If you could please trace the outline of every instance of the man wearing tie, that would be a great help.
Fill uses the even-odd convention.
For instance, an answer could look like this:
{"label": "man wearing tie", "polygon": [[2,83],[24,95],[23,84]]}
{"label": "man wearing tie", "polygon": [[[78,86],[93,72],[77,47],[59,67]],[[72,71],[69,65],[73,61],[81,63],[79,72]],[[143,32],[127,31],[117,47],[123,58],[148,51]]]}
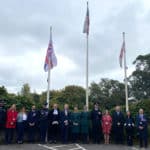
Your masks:
{"label": "man wearing tie", "polygon": [[125,121],[124,116],[120,109],[120,106],[116,106],[115,111],[113,114],[113,118],[112,116],[113,120],[113,131],[115,134],[114,133],[115,143],[118,144],[123,144],[123,141],[124,137],[123,139],[124,135],[124,131],[123,133],[124,129],[123,131],[124,123]]}

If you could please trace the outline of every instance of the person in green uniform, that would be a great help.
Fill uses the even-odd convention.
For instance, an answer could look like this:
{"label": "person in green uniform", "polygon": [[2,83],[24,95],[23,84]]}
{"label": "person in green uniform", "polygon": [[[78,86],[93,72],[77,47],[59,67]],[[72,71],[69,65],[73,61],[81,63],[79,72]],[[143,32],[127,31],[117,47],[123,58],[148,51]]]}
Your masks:
{"label": "person in green uniform", "polygon": [[90,116],[88,111],[87,110],[87,106],[84,106],[83,108],[83,112],[82,110],[80,119],[81,125],[81,132],[82,142],[86,144],[88,143],[89,131],[89,126]]}
{"label": "person in green uniform", "polygon": [[72,112],[71,117],[71,124],[72,122],[71,131],[73,143],[76,143],[79,137],[80,129],[80,111],[79,113],[78,108],[76,105],[74,108],[74,112]]}

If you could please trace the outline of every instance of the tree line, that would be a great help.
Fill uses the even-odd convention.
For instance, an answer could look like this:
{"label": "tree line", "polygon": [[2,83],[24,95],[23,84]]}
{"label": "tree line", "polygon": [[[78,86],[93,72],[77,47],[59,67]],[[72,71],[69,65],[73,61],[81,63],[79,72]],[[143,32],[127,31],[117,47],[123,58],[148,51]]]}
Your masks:
{"label": "tree line", "polygon": [[[125,103],[125,92],[124,83],[116,80],[106,78],[102,78],[98,83],[94,82],[91,83],[89,87],[89,96],[90,108],[92,108],[94,102],[99,102],[102,109],[103,108],[111,109],[116,105],[124,105]],[[142,103],[145,99],[146,100],[150,99],[150,54],[145,54],[147,55],[139,55],[135,60],[133,63],[135,65],[135,69],[132,74],[128,77],[128,81],[129,97],[133,97]],[[41,108],[42,104],[46,101],[46,91],[39,94],[35,92],[32,93],[30,89],[30,85],[26,82],[22,87],[19,93],[17,94],[8,93],[6,87],[2,86],[0,88],[0,99],[5,101],[6,105],[7,108],[13,104],[14,102],[17,106],[17,108],[22,108],[20,107],[24,106],[29,110],[34,103],[38,107],[36,108]],[[83,87],[75,85],[69,85],[59,90],[51,90],[50,93],[50,106],[54,103],[58,103],[60,108],[62,108],[65,103],[69,104],[71,110],[76,104],[81,110],[85,104],[85,90]]]}

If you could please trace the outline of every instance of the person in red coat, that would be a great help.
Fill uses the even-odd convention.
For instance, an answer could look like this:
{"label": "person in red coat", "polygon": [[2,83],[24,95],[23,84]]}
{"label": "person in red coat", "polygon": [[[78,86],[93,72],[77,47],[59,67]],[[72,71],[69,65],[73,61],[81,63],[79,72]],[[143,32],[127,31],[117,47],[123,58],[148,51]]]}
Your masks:
{"label": "person in red coat", "polygon": [[108,110],[107,109],[102,117],[102,128],[104,136],[105,144],[109,144],[110,132],[111,132],[112,122],[112,118],[109,114]]}
{"label": "person in red coat", "polygon": [[10,144],[12,142],[13,138],[13,134],[16,127],[17,113],[16,109],[16,105],[14,104],[7,110],[6,119],[7,117],[6,122],[6,127],[5,140],[6,144]]}

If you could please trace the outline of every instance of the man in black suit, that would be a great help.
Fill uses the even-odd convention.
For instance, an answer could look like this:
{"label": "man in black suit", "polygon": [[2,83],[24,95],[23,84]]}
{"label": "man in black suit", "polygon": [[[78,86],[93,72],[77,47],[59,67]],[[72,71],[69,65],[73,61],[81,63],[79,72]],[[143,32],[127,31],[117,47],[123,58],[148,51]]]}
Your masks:
{"label": "man in black suit", "polygon": [[117,144],[123,144],[124,134],[123,130],[125,119],[123,114],[120,109],[120,106],[116,106],[115,112],[113,114],[113,127],[115,142]]}
{"label": "man in black suit", "polygon": [[58,141],[58,136],[60,129],[60,112],[58,108],[58,106],[59,105],[55,104],[54,103],[53,108],[50,112],[49,115],[49,122],[50,120],[49,129],[50,129],[48,135],[49,133],[48,139],[49,137],[49,143],[56,143],[57,139]]}
{"label": "man in black suit", "polygon": [[102,113],[99,108],[99,104],[97,103],[95,103],[94,106],[94,108],[91,112],[92,127],[93,141],[95,143],[100,143],[100,141],[102,134],[102,129],[101,125]]}
{"label": "man in black suit", "polygon": [[60,119],[61,127],[61,131],[62,143],[66,144],[67,142],[68,144],[69,127],[70,127],[70,118],[69,105],[67,104],[64,105],[64,110],[62,111],[60,117],[61,115]]}

